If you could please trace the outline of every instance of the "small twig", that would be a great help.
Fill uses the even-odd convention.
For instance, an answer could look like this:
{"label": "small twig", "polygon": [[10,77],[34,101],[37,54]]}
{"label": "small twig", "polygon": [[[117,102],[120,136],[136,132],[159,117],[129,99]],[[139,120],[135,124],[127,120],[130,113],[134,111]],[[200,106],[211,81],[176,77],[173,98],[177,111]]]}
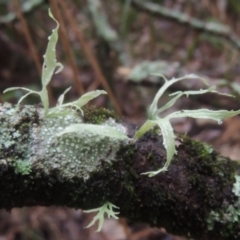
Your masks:
{"label": "small twig", "polygon": [[131,237],[132,233],[131,235],[130,230],[127,224],[127,222],[125,218],[120,218],[119,222],[121,225],[123,229],[123,231],[125,235],[126,240],[131,240]]}
{"label": "small twig", "polygon": [[100,82],[96,80],[94,81],[88,86],[87,91],[92,91],[98,88],[100,84]]}
{"label": "small twig", "polygon": [[82,32],[81,29],[76,22],[64,0],[59,0],[60,6],[61,4],[62,9],[64,9],[65,16],[67,20],[74,29],[74,30],[76,34],[77,38],[81,45],[85,54],[93,68],[99,80],[105,89],[108,93],[109,97],[111,100],[115,108],[117,113],[121,116],[121,109],[113,93],[106,80],[92,51],[90,47],[86,41],[85,40]]}
{"label": "small twig", "polygon": [[170,9],[155,3],[146,1],[132,0],[132,6],[141,11],[143,11],[154,15],[163,17],[170,20],[177,22],[184,25],[187,25],[198,31],[207,33],[221,37],[225,39],[229,42],[236,48],[240,51],[240,40],[238,36],[232,32],[232,30],[226,25],[218,23],[208,22],[208,23],[192,17],[187,14],[179,12],[180,11],[172,10]]}
{"label": "small twig", "polygon": [[[24,56],[26,56],[28,53],[28,51],[23,48],[23,47],[19,45],[7,35],[5,31],[0,31],[0,40],[10,48],[10,50],[15,52],[16,54],[16,52]],[[0,46],[3,47],[3,45]]]}
{"label": "small twig", "polygon": [[81,79],[80,79],[78,71],[76,62],[75,61],[74,56],[71,50],[70,43],[66,33],[66,30],[64,22],[57,3],[57,0],[50,0],[50,4],[54,13],[60,24],[60,28],[59,29],[61,37],[60,40],[61,41],[64,48],[69,61],[71,67],[73,72],[75,84],[80,95],[84,94],[84,90]]}
{"label": "small twig", "polygon": [[19,1],[18,0],[14,0],[14,4],[17,14],[18,17],[20,21],[22,26],[22,30],[26,39],[28,45],[32,56],[36,65],[39,75],[41,75],[41,66],[38,55],[35,48],[34,44],[29,31],[28,26],[22,13],[22,12]]}

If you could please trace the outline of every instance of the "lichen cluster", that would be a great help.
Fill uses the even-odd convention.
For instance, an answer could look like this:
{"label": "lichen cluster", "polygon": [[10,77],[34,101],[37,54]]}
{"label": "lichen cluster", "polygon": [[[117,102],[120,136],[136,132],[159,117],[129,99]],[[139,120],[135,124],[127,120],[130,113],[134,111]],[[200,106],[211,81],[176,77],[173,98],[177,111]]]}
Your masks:
{"label": "lichen cluster", "polygon": [[[234,196],[238,197],[236,201],[234,203],[230,204],[226,201],[224,201],[221,207],[221,211],[211,211],[207,219],[208,226],[208,230],[212,230],[214,226],[214,224],[219,223],[225,224],[228,223],[233,225],[231,226],[237,225],[240,220],[240,176],[236,175],[235,177],[236,181],[234,185],[233,183],[233,187],[232,192],[236,195]],[[227,236],[227,231],[226,232],[225,230],[224,235]],[[235,239],[239,239],[237,236]]]}
{"label": "lichen cluster", "polygon": [[32,154],[29,150],[31,142],[31,128],[32,124],[36,121],[36,108],[31,106],[26,106],[23,108],[14,108],[10,103],[6,103],[0,106],[0,120],[1,124],[0,133],[0,160],[6,159],[7,164],[14,167],[16,173],[24,174],[28,174],[31,170],[31,166],[30,159]]}
{"label": "lichen cluster", "polygon": [[[116,160],[116,155],[120,147],[128,143],[128,140],[124,140],[114,139],[96,134],[92,134],[88,132],[84,132],[83,134],[78,134],[77,132],[73,132],[59,136],[59,135],[65,128],[74,124],[82,123],[82,119],[77,114],[76,110],[71,110],[68,115],[56,117],[54,119],[50,118],[44,118],[42,121],[41,126],[34,129],[34,145],[40,147],[37,142],[41,143],[41,148],[33,149],[35,153],[35,158],[34,165],[38,168],[43,168],[45,173],[49,173],[52,171],[59,171],[60,177],[69,179],[77,175],[82,176],[84,180],[88,179],[91,173],[100,170],[101,161],[110,162]],[[110,120],[112,126],[113,125],[112,120]]]}

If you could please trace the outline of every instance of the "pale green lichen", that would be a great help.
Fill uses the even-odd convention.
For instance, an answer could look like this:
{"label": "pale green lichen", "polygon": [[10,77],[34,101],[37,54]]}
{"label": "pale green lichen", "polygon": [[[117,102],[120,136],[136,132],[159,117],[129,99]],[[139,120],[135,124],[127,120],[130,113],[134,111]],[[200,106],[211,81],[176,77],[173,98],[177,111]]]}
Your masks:
{"label": "pale green lichen", "polygon": [[215,120],[220,124],[223,119],[234,116],[240,114],[240,110],[236,111],[229,111],[225,110],[213,111],[208,109],[186,110],[177,111],[170,114],[162,118],[158,115],[175,104],[178,99],[185,95],[186,96],[194,95],[205,94],[209,92],[227,96],[232,96],[227,94],[217,92],[215,85],[207,89],[201,89],[197,91],[183,91],[175,92],[169,96],[175,96],[162,107],[158,109],[158,102],[166,90],[173,84],[180,81],[187,79],[194,78],[204,80],[193,74],[187,75],[183,77],[177,78],[173,78],[170,80],[166,79],[163,75],[159,75],[166,81],[163,85],[159,90],[154,98],[152,103],[149,108],[148,115],[149,115],[148,119],[140,128],[135,134],[135,139],[139,139],[141,136],[154,127],[157,126],[160,128],[163,140],[163,144],[166,150],[167,156],[167,160],[163,167],[155,171],[145,172],[147,173],[141,173],[152,177],[160,173],[160,172],[167,171],[170,164],[173,158],[174,154],[177,154],[175,143],[175,137],[174,130],[171,124],[170,120],[174,118],[188,117],[195,118],[199,118]]}
{"label": "pale green lichen", "polygon": [[42,91],[33,91],[33,90],[21,87],[12,87],[5,90],[4,93],[11,91],[20,89],[29,92],[20,98],[17,105],[19,105],[25,98],[31,94],[36,94],[40,96],[44,109],[44,116],[52,116],[50,117],[58,116],[59,114],[63,115],[62,109],[68,107],[74,107],[80,110],[83,115],[83,112],[81,108],[91,100],[97,97],[102,94],[108,94],[103,90],[99,90],[88,92],[81,96],[78,100],[68,103],[63,104],[64,99],[65,95],[71,88],[66,89],[63,94],[59,96],[58,102],[56,107],[49,109],[49,101],[47,87],[50,82],[52,78],[53,74],[59,73],[63,69],[63,65],[56,60],[56,46],[58,39],[58,35],[59,23],[54,17],[49,8],[49,15],[57,24],[56,28],[52,30],[52,34],[48,37],[49,41],[47,47],[46,53],[43,57],[44,61],[42,68]]}
{"label": "pale green lichen", "polygon": [[121,124],[116,122],[116,120],[112,118],[108,118],[105,122],[102,123],[103,126],[110,126],[115,128],[119,131],[126,135],[127,134],[127,130],[126,127],[125,127]]}
{"label": "pale green lichen", "polygon": [[115,208],[120,208],[116,206],[109,202],[106,202],[104,205],[98,208],[89,210],[85,210],[84,212],[87,213],[98,212],[97,214],[86,228],[88,228],[94,225],[97,220],[99,222],[98,227],[96,231],[96,232],[100,232],[103,226],[104,221],[105,217],[105,213],[106,214],[108,218],[112,217],[116,219],[118,219],[119,218],[115,215],[119,214],[119,212],[116,212],[112,209]]}
{"label": "pale green lichen", "polygon": [[47,86],[51,80],[53,74],[56,73],[60,72],[63,68],[62,64],[56,61],[56,50],[55,50],[58,38],[58,32],[59,24],[57,20],[54,17],[49,8],[49,16],[55,21],[57,25],[55,29],[52,30],[52,34],[48,37],[49,41],[46,52],[44,56],[44,62],[42,68],[42,90],[40,91],[34,91],[30,89],[19,87],[15,87],[9,88],[4,91],[4,93],[9,91],[21,89],[27,91],[28,93],[21,97],[18,102],[18,106],[28,95],[32,94],[36,94],[40,96],[44,109],[45,115],[47,115],[49,107],[49,101],[48,97]]}
{"label": "pale green lichen", "polygon": [[129,143],[129,139],[127,137],[123,139],[113,138],[96,133],[92,133],[88,131],[84,131],[79,134],[76,132],[72,132],[68,134],[60,134],[68,127],[75,124],[79,125],[83,122],[75,110],[69,109],[69,112],[67,116],[61,116],[53,118],[44,118],[40,126],[33,129],[33,137],[36,142],[32,145],[37,146],[41,141],[41,148],[33,149],[31,150],[34,152],[36,161],[33,160],[36,168],[42,168],[46,172],[50,172],[56,169],[62,169],[59,173],[62,178],[71,178],[77,175],[82,176],[86,181],[92,172],[101,170],[101,160],[110,163],[117,160],[116,158],[118,150],[123,146]]}
{"label": "pale green lichen", "polygon": [[229,205],[228,203],[224,202],[221,208],[221,212],[217,212],[212,210],[209,215],[207,219],[207,220],[208,226],[207,224],[208,230],[212,230],[214,228],[214,224],[218,222],[219,223],[224,223],[222,224],[231,223],[239,222],[240,218],[240,200],[238,200],[235,204],[231,204]]}
{"label": "pale green lichen", "polygon": [[90,135],[97,136],[108,137],[113,140],[127,140],[128,138],[123,132],[114,127],[107,125],[98,125],[83,123],[79,123],[77,124],[73,124],[67,127],[56,136],[60,137],[64,135],[68,135],[73,133],[79,135],[89,134]]}
{"label": "pale green lichen", "polygon": [[233,192],[236,196],[240,197],[240,176],[238,175],[235,176],[236,181],[233,188]]}
{"label": "pale green lichen", "polygon": [[83,110],[82,112],[82,107],[95,98],[103,94],[107,94],[107,92],[103,90],[97,90],[85,93],[77,100],[72,102],[63,104],[64,97],[65,93],[69,90],[69,88],[59,97],[57,106],[53,108],[51,108],[47,116],[47,117],[58,116],[58,114],[62,114],[61,113],[64,108],[70,107],[74,107],[81,111],[82,115],[84,115]]}

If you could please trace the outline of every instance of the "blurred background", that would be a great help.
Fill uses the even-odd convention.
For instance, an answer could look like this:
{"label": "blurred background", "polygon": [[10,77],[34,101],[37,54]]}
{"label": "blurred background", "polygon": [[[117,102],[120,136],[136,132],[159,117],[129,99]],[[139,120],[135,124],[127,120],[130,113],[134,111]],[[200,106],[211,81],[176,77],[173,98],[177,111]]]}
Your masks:
{"label": "blurred background", "polygon": [[[48,15],[49,7],[60,24],[57,52],[58,59],[64,66],[63,71],[53,77],[48,90],[50,98],[51,106],[55,105],[60,94],[68,87],[73,86],[66,96],[66,101],[73,101],[86,92],[98,89],[105,89],[109,96],[101,96],[91,103],[97,106],[112,109],[128,121],[138,125],[142,124],[147,116],[147,109],[163,82],[162,78],[150,74],[157,73],[165,75],[168,79],[194,73],[206,79],[210,85],[216,85],[218,90],[225,93],[233,94],[236,98],[229,98],[219,95],[208,94],[187,98],[183,98],[164,114],[181,109],[207,108],[216,110],[225,109],[240,109],[240,68],[239,64],[240,42],[240,2],[236,0],[150,0],[68,0],[0,0],[0,102],[16,103],[24,93],[20,90],[1,94],[6,88],[16,86],[26,87],[36,90],[41,90],[41,70],[48,37],[56,24]],[[0,240],[26,239],[35,240],[46,239],[75,240],[170,240],[185,239],[167,234],[165,229],[151,228],[143,223],[131,223],[125,219],[115,220],[106,220],[102,233],[95,233],[96,228],[85,229],[93,216],[78,210],[56,207],[47,208],[36,207],[33,208],[14,209],[10,212],[0,211]],[[211,144],[218,152],[234,160],[239,159],[240,122],[238,117],[226,120],[222,125],[207,120],[177,119],[173,121],[176,131],[187,134],[194,138]],[[159,107],[167,101],[169,93],[193,89],[197,90],[205,86],[194,79],[174,84],[159,102]],[[40,100],[32,94],[23,102],[27,104],[37,104]]]}

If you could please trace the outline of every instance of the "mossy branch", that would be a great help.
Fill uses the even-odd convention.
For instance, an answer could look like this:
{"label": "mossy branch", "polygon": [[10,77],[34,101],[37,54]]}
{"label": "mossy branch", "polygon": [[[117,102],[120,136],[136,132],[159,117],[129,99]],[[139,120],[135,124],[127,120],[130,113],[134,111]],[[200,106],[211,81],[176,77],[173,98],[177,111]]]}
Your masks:
{"label": "mossy branch", "polygon": [[[44,110],[36,106],[20,106],[16,108],[6,103],[0,106],[0,119],[1,123],[0,144],[0,207],[10,210],[15,207],[32,206],[40,205],[45,206],[55,205],[86,209],[98,208],[108,202],[118,206],[120,215],[137,222],[146,222],[153,226],[164,227],[170,232],[179,235],[190,236],[195,239],[239,239],[240,226],[238,222],[240,213],[238,173],[240,169],[239,162],[234,162],[219,155],[207,145],[190,139],[186,137],[179,137],[178,153],[174,158],[167,171],[163,172],[152,178],[140,174],[163,166],[166,160],[166,152],[161,139],[155,132],[148,132],[135,142],[119,140],[110,140],[109,136],[97,139],[88,133],[77,137],[72,133],[68,138],[64,135],[62,139],[52,137],[66,127],[66,124],[73,124],[85,122],[79,110],[70,108],[67,115],[61,115],[48,118],[42,118]],[[96,116],[91,109],[92,118],[88,115],[88,119],[99,119],[105,125],[116,126],[134,134],[132,129],[107,116],[98,109]],[[107,117],[100,119],[98,115]]]}

